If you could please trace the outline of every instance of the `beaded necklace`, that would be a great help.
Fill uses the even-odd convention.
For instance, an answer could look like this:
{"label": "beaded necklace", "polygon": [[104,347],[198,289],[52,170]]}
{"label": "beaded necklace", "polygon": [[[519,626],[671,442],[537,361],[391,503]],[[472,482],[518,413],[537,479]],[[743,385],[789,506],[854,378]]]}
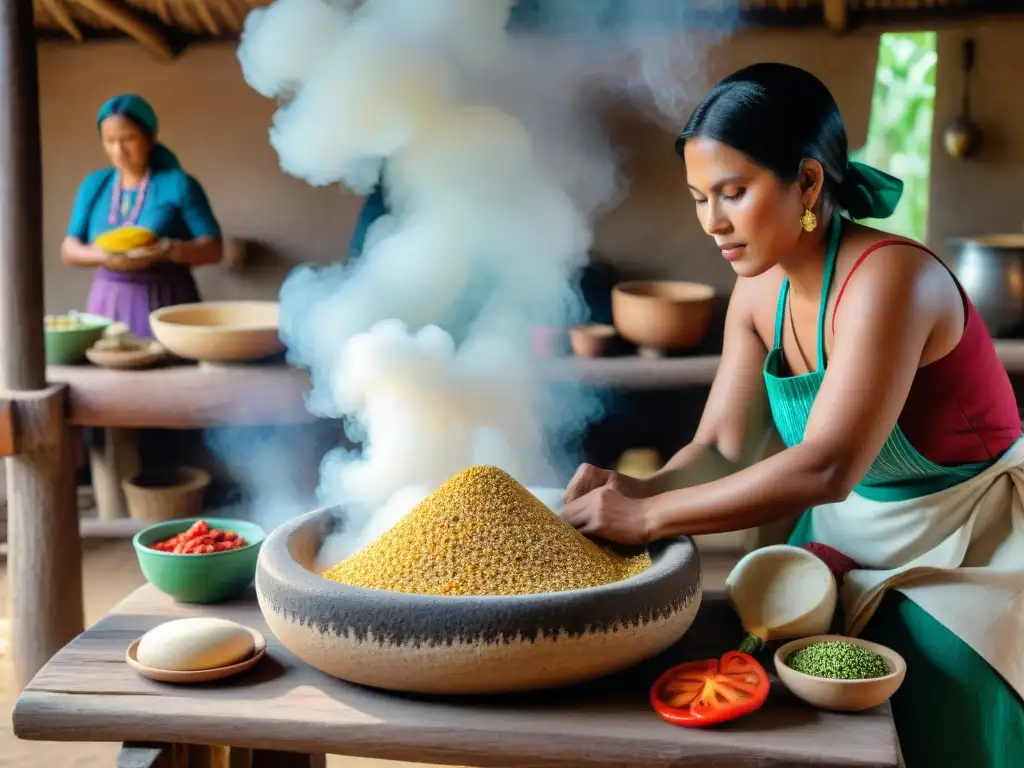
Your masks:
{"label": "beaded necklace", "polygon": [[144,203],[149,184],[150,176],[147,170],[138,187],[134,204],[126,218],[126,212],[121,203],[123,191],[120,172],[116,173],[111,198],[111,204],[108,221],[111,226],[122,224],[134,225],[137,221]]}

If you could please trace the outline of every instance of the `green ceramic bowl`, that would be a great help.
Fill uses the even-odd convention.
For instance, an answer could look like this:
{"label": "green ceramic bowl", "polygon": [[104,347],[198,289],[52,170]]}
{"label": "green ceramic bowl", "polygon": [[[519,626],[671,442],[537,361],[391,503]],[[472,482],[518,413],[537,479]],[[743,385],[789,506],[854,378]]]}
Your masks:
{"label": "green ceramic bowl", "polygon": [[[220,602],[234,598],[253,582],[258,555],[266,533],[260,526],[249,522],[227,518],[202,517],[198,518],[185,518],[154,524],[137,533],[132,539],[142,573],[150,583],[179,602],[207,604]],[[235,532],[247,541],[248,545],[242,548],[209,554],[175,554],[152,549],[149,545],[162,541],[185,531],[198,520],[204,520],[210,527]]]}
{"label": "green ceramic bowl", "polygon": [[52,365],[66,365],[80,362],[85,359],[86,350],[99,340],[112,321],[107,318],[86,313],[71,312],[66,315],[55,317],[73,317],[77,322],[76,326],[69,328],[52,327],[50,322],[44,320],[45,363]]}

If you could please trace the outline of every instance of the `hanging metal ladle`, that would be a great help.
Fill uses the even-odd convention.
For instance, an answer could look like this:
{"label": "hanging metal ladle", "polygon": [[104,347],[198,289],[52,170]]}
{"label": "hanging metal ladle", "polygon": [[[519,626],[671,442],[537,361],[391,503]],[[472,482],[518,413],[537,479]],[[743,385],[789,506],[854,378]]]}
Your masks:
{"label": "hanging metal ladle", "polygon": [[975,50],[974,40],[969,38],[963,42],[963,86],[961,111],[958,117],[947,126],[944,132],[944,143],[947,153],[954,158],[961,159],[969,157],[977,151],[981,138],[979,126],[972,122],[969,116],[969,84],[970,74],[974,64]]}

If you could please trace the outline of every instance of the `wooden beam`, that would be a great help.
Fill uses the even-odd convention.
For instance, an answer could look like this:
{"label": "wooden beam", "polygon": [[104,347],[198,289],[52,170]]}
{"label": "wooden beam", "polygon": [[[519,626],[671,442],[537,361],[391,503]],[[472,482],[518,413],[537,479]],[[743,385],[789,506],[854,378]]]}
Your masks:
{"label": "wooden beam", "polygon": [[207,0],[191,0],[193,8],[195,9],[196,14],[203,25],[212,36],[219,37],[221,33],[219,26],[214,18],[210,8],[207,3]]}
{"label": "wooden beam", "polygon": [[170,27],[173,23],[173,20],[170,14],[167,2],[167,0],[156,0],[156,12],[158,17],[163,24]]}
{"label": "wooden beam", "polygon": [[236,33],[242,29],[243,23],[240,15],[232,4],[231,0],[211,0],[215,3],[220,14],[226,21],[229,28]]}
{"label": "wooden beam", "polygon": [[826,24],[830,30],[841,33],[847,31],[848,25],[848,13],[847,0],[824,0],[824,16]]}
{"label": "wooden beam", "polygon": [[0,458],[6,458],[14,455],[15,451],[15,447],[14,427],[11,403],[6,398],[0,401]]}
{"label": "wooden beam", "polygon": [[83,42],[84,36],[79,28],[64,5],[64,0],[41,0],[43,7],[51,14],[58,23],[68,34],[71,37],[78,42]]}
{"label": "wooden beam", "polygon": [[159,60],[169,62],[175,58],[175,53],[170,44],[166,30],[148,22],[137,13],[118,0],[73,0],[79,5],[103,19],[112,26],[130,36]]}

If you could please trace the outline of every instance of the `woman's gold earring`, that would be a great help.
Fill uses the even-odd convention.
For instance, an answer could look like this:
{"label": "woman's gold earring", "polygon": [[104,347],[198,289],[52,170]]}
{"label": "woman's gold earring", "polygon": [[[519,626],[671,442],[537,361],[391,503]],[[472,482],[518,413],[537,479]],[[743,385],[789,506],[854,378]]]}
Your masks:
{"label": "woman's gold earring", "polygon": [[801,226],[805,232],[811,232],[815,230],[817,226],[817,217],[809,208],[805,208],[805,211],[800,220]]}

